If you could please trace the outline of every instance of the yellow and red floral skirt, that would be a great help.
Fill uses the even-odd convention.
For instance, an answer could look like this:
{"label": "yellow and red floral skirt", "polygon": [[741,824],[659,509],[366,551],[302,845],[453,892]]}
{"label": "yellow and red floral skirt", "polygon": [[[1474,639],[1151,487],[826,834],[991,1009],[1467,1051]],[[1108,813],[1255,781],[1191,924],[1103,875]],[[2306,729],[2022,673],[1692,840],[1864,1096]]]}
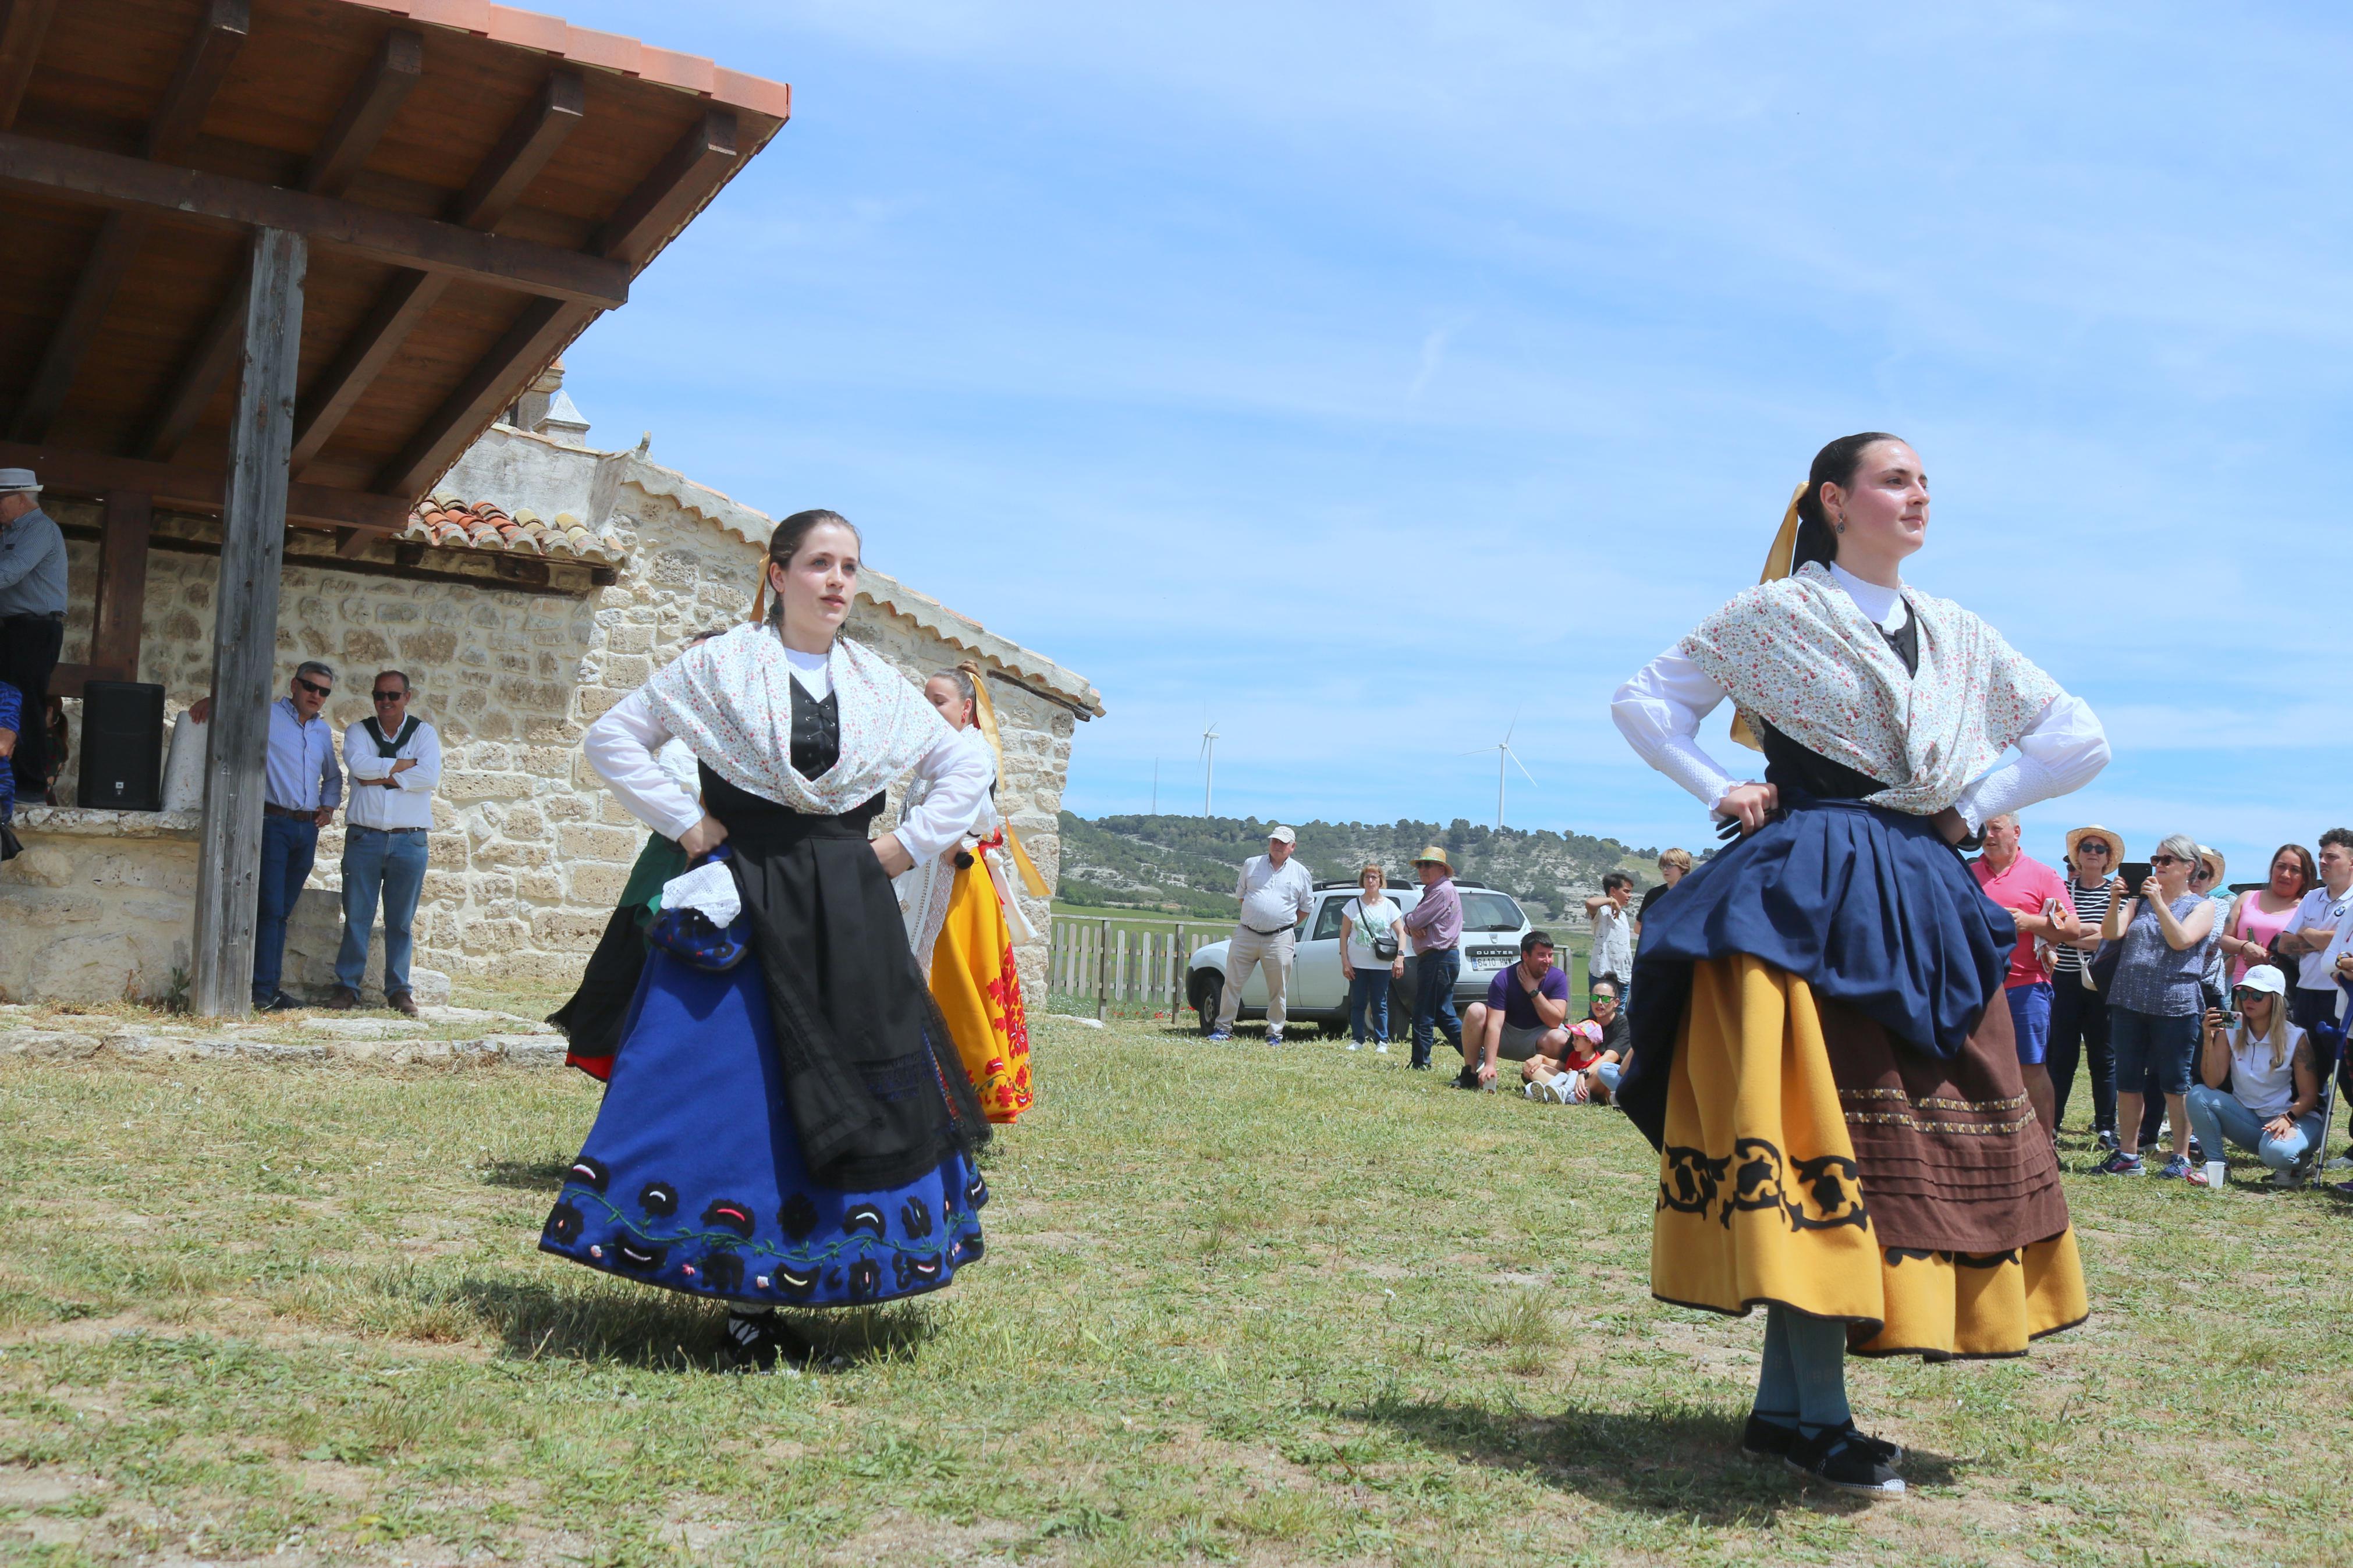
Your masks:
{"label": "yellow and red floral skirt", "polygon": [[2078,1324],[2089,1314],[2086,1291],[2048,1131],[2034,1118],[2019,1074],[2008,1008],[1997,1000],[1960,1056],[1947,1061],[1899,1047],[1880,1026],[1843,1005],[1819,998],[1803,979],[1746,953],[1698,962],[1670,1077],[1652,1254],[1652,1293],[1672,1303],[1736,1314],[1769,1302],[1845,1322],[1853,1352],[1948,1359],[2021,1355],[2032,1339]]}
{"label": "yellow and red floral skirt", "polygon": [[987,863],[977,855],[955,871],[948,910],[932,952],[930,987],[989,1121],[1010,1125],[1033,1104],[1029,1046],[1021,988],[1009,931]]}

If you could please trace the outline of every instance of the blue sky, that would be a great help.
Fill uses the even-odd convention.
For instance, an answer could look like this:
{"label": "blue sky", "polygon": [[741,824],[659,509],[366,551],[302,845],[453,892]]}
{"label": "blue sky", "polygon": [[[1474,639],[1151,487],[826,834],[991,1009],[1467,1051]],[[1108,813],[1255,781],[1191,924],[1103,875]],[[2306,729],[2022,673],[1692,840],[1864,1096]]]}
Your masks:
{"label": "blue sky", "polygon": [[[772,512],[831,505],[862,525],[871,562],[1091,678],[1111,711],[1077,736],[1066,805],[1085,814],[1146,809],[1157,757],[1164,809],[1199,809],[1198,732],[1217,722],[1219,811],[1306,818],[1493,817],[1493,742],[1518,713],[1509,821],[1661,843],[1704,839],[1698,805],[1637,762],[1607,721],[1609,690],[1756,572],[1786,497],[1823,440],[1859,427],[1905,433],[1929,467],[1936,516],[1911,580],[1977,609],[2104,715],[2117,759],[2087,791],[2028,813],[2029,850],[2052,859],[2064,826],[2101,819],[2141,852],[2177,829],[2221,846],[2244,880],[2276,844],[2353,817],[2342,668],[2353,214],[2353,22],[2340,7],[1992,4],[1939,8],[1822,4],[1191,5],[571,0],[566,16],[793,82],[796,120],[566,361],[600,446],[653,432],[655,458]],[[1731,763],[1719,713],[1704,739]]]}

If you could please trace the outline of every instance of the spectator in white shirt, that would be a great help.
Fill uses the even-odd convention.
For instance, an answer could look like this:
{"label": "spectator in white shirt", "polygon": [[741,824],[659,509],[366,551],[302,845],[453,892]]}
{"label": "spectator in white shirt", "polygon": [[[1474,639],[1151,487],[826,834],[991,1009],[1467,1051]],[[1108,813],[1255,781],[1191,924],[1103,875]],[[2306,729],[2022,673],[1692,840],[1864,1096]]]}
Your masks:
{"label": "spectator in white shirt", "polygon": [[2337,826],[2321,834],[2317,867],[2323,885],[2306,892],[2275,942],[2282,956],[2299,960],[2289,1001],[2291,1020],[2304,1029],[2335,1018],[2342,994],[2332,978],[2327,952],[2338,930],[2353,918],[2353,830]]}
{"label": "spectator in white shirt", "polygon": [[1602,893],[1586,898],[1585,908],[1594,929],[1587,984],[1606,976],[1615,981],[1620,992],[1630,976],[1632,966],[1631,917],[1627,913],[1631,900],[1633,881],[1630,874],[1615,869],[1604,875]]}
{"label": "spectator in white shirt", "polygon": [[433,795],[441,776],[441,749],[434,727],[406,711],[412,687],[405,672],[385,669],[375,678],[371,698],[375,714],[346,728],[343,740],[344,770],[352,784],[342,866],[344,931],[335,967],[337,984],[326,1005],[344,1010],[356,1006],[380,901],[385,932],[384,990],[387,1005],[413,1017],[417,1013],[411,979],[414,919],[427,868]]}
{"label": "spectator in white shirt", "polygon": [[1267,984],[1268,1045],[1281,1045],[1286,1018],[1287,986],[1293,962],[1296,927],[1313,909],[1313,881],[1305,867],[1294,861],[1295,832],[1284,825],[1271,828],[1266,856],[1250,858],[1238,879],[1237,896],[1241,905],[1240,917],[1228,948],[1225,980],[1218,1017],[1209,1037],[1213,1041],[1229,1040],[1245,984],[1253,971],[1263,967]]}

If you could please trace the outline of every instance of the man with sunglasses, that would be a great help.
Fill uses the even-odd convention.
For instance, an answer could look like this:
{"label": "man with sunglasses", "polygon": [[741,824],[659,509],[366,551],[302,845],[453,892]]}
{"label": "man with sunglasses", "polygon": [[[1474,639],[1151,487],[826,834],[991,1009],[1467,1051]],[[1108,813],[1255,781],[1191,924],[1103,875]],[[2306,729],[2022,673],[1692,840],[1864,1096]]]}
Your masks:
{"label": "man with sunglasses", "polygon": [[385,932],[384,993],[387,1006],[411,1016],[417,1015],[410,977],[413,922],[427,868],[433,794],[441,777],[441,747],[433,726],[407,712],[411,682],[399,669],[378,673],[370,694],[374,713],[345,729],[343,758],[353,785],[342,864],[344,931],[335,967],[337,984],[326,1005],[340,1010],[356,1006],[380,901]]}
{"label": "man with sunglasses", "polygon": [[2099,946],[2099,933],[2109,904],[2122,888],[2113,873],[2124,858],[2122,838],[2096,824],[2073,830],[2067,837],[2067,890],[2082,936],[2051,944],[2053,995],[2045,1059],[2052,1091],[2052,1123],[2054,1131],[2063,1121],[2079,1063],[2088,1055],[2095,1136],[2103,1152],[2113,1152],[2121,1146],[2116,1129],[2116,1089],[2105,995],[2087,984],[2088,963]]}
{"label": "man with sunglasses", "polygon": [[[286,925],[314,861],[319,830],[332,822],[342,797],[343,779],[328,723],[320,713],[332,691],[334,677],[331,667],[312,659],[298,666],[286,696],[271,705],[265,773],[265,799],[252,991],[256,1010],[282,1011],[298,1005],[280,987]],[[209,720],[209,697],[191,710],[198,723]]]}

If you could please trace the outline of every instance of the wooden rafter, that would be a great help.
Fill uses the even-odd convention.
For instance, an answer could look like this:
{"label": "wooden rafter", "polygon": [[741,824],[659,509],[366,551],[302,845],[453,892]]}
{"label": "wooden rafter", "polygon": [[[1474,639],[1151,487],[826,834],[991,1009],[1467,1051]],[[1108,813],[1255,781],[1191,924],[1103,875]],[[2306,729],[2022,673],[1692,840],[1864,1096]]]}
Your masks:
{"label": "wooden rafter", "polygon": [[229,229],[273,228],[379,261],[444,273],[489,286],[607,309],[627,303],[630,268],[606,257],[464,229],[440,221],[100,151],[0,132],[0,181],[51,195]]}
{"label": "wooden rafter", "polygon": [[[385,289],[368,316],[302,399],[295,426],[292,463],[298,476],[308,467],[367,389],[446,291],[448,276],[403,269]],[[585,115],[586,85],[579,73],[561,69],[551,73],[535,101],[520,112],[448,212],[450,222],[489,232],[509,213]]]}
{"label": "wooden rafter", "polygon": [[28,87],[46,36],[58,7],[58,0],[5,0],[5,16],[0,19],[0,131],[12,127]]}
{"label": "wooden rafter", "polygon": [[[11,439],[37,441],[45,433],[66,397],[121,283],[149,233],[149,219],[134,212],[110,213],[8,427]],[[180,158],[192,142],[250,26],[248,0],[209,0],[205,19],[186,49],[160,109],[142,140],[140,162],[168,163]]]}
{"label": "wooden rafter", "polygon": [[[0,442],[0,466],[30,468],[39,474],[44,487],[69,494],[98,498],[121,491],[144,492],[167,510],[216,515],[224,504],[225,476],[215,470],[138,460],[78,450]],[[297,482],[290,485],[286,510],[288,523],[324,529],[353,528],[375,533],[395,533],[408,526],[410,505],[404,499]]]}
{"label": "wooden rafter", "polygon": [[[581,303],[544,298],[533,301],[495,347],[484,356],[398,457],[378,475],[375,489],[401,495],[416,495],[438,478],[496,416],[511,386],[547,365],[596,319],[597,309]],[[737,159],[737,119],[731,111],[712,110],[685,133],[607,221],[588,247],[589,254],[634,268],[712,196],[733,172]]]}
{"label": "wooden rafter", "polygon": [[[420,33],[394,28],[352,90],[335,121],[312,155],[301,184],[303,191],[329,197],[341,196],[374,151],[405,100],[423,76],[424,40]],[[234,366],[242,334],[248,279],[241,269],[150,420],[137,451],[150,460],[167,460],[175,454]]]}

